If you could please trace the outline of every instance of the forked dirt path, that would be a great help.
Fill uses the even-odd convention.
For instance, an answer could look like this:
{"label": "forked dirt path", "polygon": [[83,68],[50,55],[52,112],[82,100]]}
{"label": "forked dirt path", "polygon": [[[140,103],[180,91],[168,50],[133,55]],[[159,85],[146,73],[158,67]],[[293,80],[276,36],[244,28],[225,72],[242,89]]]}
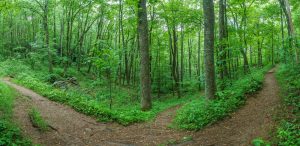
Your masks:
{"label": "forked dirt path", "polygon": [[[178,131],[168,128],[168,124],[170,124],[177,110],[180,106],[173,107],[163,112],[152,122],[135,124],[126,127],[113,123],[100,123],[90,117],[79,113],[65,105],[50,101],[30,90],[15,84],[6,79],[2,81],[16,89],[22,96],[17,98],[14,110],[14,118],[21,126],[25,134],[31,138],[33,142],[47,146],[132,146],[157,145],[165,143],[168,141],[180,141],[183,137],[192,136],[193,140],[177,144],[178,145],[213,146],[211,145],[220,146],[224,145],[233,146],[244,146],[249,145],[252,139],[258,137],[268,138],[269,133],[275,124],[272,119],[272,115],[280,103],[279,93],[279,89],[273,73],[274,69],[266,75],[263,88],[258,94],[250,96],[246,103],[246,105],[226,119],[197,132],[185,131]],[[37,108],[46,121],[55,129],[45,133],[40,133],[37,129],[32,126],[27,113],[33,107]]]}

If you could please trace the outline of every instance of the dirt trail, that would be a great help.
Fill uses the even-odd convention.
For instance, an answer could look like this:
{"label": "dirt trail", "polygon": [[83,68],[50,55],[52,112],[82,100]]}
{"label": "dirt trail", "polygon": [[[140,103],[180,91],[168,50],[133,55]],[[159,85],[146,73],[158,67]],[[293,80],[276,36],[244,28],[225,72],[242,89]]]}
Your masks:
{"label": "dirt trail", "polygon": [[[170,141],[180,141],[183,137],[192,136],[194,140],[177,145],[193,145],[197,146],[201,145],[205,146],[214,145],[218,146],[225,145],[236,146],[250,145],[250,141],[256,137],[268,138],[268,133],[275,124],[272,120],[271,116],[280,102],[278,94],[279,89],[273,74],[273,69],[266,76],[263,89],[256,95],[251,96],[244,107],[232,114],[231,117],[210,126],[198,132],[177,131],[166,127],[172,120],[179,106],[174,107],[161,113],[154,121],[146,123],[136,124],[126,127],[112,123],[99,123],[94,119],[79,113],[69,107],[49,100],[24,87],[15,84],[6,79],[3,81],[14,88],[23,95],[17,98],[14,110],[16,120],[20,123],[25,134],[30,136],[34,142],[47,146],[131,146],[136,145],[140,146],[149,145],[158,145]],[[32,127],[27,112],[32,107],[38,108],[44,118],[50,125],[56,129],[45,133],[41,133]]]}
{"label": "dirt trail", "polygon": [[265,77],[264,85],[261,91],[258,92],[258,94],[250,96],[247,101],[245,106],[244,106],[239,110],[231,115],[231,117],[217,123],[198,132],[193,135],[195,142],[191,145],[199,145],[234,146],[242,146],[251,145],[251,140],[258,137],[261,137],[265,139],[269,139],[269,132],[274,128],[275,124],[274,120],[272,119],[272,115],[274,115],[280,104],[279,89],[278,85],[274,76],[275,67],[267,73]]}

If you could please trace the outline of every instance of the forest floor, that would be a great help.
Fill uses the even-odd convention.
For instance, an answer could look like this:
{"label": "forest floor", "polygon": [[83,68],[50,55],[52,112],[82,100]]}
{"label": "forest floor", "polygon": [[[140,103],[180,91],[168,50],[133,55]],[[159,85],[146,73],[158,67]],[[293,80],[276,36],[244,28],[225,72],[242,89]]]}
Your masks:
{"label": "forest floor", "polygon": [[[265,139],[269,139],[270,132],[274,129],[275,124],[273,117],[280,104],[279,87],[274,76],[274,68],[266,74],[263,89],[256,94],[252,95],[248,95],[248,99],[245,105],[240,109],[223,120],[209,126],[199,131],[179,131],[168,127],[176,113],[176,111],[180,106],[173,107],[159,114],[155,120],[145,123],[138,123],[125,127],[115,123],[104,123],[98,122],[93,118],[79,113],[67,106],[49,100],[28,89],[11,82],[7,77],[3,81],[17,90],[20,94],[16,99],[14,110],[14,117],[16,122],[19,123],[25,134],[29,136],[32,140],[35,143],[47,146],[113,146],[158,145],[174,145],[183,146],[187,145],[206,146],[218,146],[227,145],[233,146],[235,145],[240,146],[251,145],[251,141],[255,138],[260,137]],[[43,117],[52,128],[50,131],[42,133],[32,126],[27,112],[33,107],[37,108]]]}

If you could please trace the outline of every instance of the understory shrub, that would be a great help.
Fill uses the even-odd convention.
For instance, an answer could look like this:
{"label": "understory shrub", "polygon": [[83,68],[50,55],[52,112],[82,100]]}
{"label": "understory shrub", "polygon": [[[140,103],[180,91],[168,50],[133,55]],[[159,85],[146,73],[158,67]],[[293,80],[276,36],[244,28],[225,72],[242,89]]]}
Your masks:
{"label": "understory shrub", "polygon": [[12,117],[13,99],[13,95],[14,97],[12,90],[7,86],[0,82],[0,146],[31,146],[32,144],[30,141],[22,136],[20,128],[12,121]]}
{"label": "understory shrub", "polygon": [[253,140],[252,141],[253,146],[271,146],[270,142],[268,142],[264,140],[261,138],[257,138]]}
{"label": "understory shrub", "polygon": [[284,102],[283,109],[281,110],[285,113],[284,114],[280,119],[281,120],[279,125],[277,129],[276,139],[275,143],[280,146],[295,146],[300,145],[300,69],[299,65],[296,65],[288,64],[286,65],[281,65],[277,72],[276,76],[281,86],[282,94],[282,98]]}
{"label": "understory shrub", "polygon": [[[151,111],[144,112],[140,110],[140,99],[138,95],[135,90],[131,91],[128,89],[124,89],[120,87],[114,87],[118,88],[118,92],[113,92],[113,105],[111,109],[109,105],[110,103],[109,93],[107,90],[102,90],[105,86],[101,85],[102,86],[91,87],[94,81],[86,79],[80,83],[82,87],[71,88],[66,90],[59,89],[54,87],[50,84],[48,79],[51,79],[48,74],[47,69],[39,71],[35,70],[33,71],[22,62],[17,60],[11,60],[9,61],[1,62],[0,66],[2,70],[0,70],[0,76],[14,76],[13,81],[24,86],[33,90],[39,94],[48,98],[48,99],[68,105],[75,109],[77,111],[83,113],[87,115],[93,116],[100,121],[114,121],[119,123],[123,125],[127,125],[138,122],[143,122],[148,121],[152,119],[160,112],[166,109],[176,105],[185,103],[191,99],[196,98],[193,96],[187,96],[179,99],[177,98],[165,98],[155,99],[153,102],[153,107]],[[77,75],[73,71],[72,76]]]}
{"label": "understory shrub", "polygon": [[233,82],[231,86],[226,87],[224,90],[217,93],[217,99],[213,100],[208,100],[203,97],[198,99],[193,100],[185,105],[178,111],[174,121],[174,125],[179,128],[183,129],[192,130],[198,130],[227,116],[232,112],[239,108],[239,107],[245,103],[246,99],[245,95],[253,93],[261,88],[263,81],[265,72],[271,67],[269,66],[265,67],[265,68],[254,71],[250,74],[237,81]]}

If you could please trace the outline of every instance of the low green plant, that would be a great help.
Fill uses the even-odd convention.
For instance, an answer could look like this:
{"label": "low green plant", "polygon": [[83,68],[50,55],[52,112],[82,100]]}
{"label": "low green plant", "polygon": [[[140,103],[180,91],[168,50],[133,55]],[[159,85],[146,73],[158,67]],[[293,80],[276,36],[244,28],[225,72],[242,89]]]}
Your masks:
{"label": "low green plant", "polygon": [[9,87],[4,84],[0,82],[0,146],[31,146],[32,144],[30,140],[24,137],[21,133],[21,129],[13,122],[12,117],[12,111],[14,98],[14,93]]}
{"label": "low green plant", "polygon": [[270,143],[266,141],[261,138],[257,138],[253,140],[252,141],[252,145],[255,146],[271,146],[271,144]]}
{"label": "low green plant", "polygon": [[39,131],[44,132],[49,130],[49,125],[47,123],[42,117],[40,113],[36,108],[32,108],[29,112],[28,114],[30,118],[30,122],[31,121],[33,126],[39,129]]}
{"label": "low green plant", "polygon": [[217,93],[217,99],[213,100],[208,100],[204,97],[193,100],[185,105],[178,111],[173,124],[177,127],[182,129],[193,130],[198,130],[227,116],[232,112],[239,108],[239,107],[245,103],[246,99],[245,94],[249,94],[253,93],[261,88],[263,81],[265,72],[271,67],[269,65],[263,69],[261,69],[254,71],[250,74],[234,82],[223,90]]}
{"label": "low green plant", "polygon": [[[47,70],[48,69],[32,70],[21,61],[15,60],[11,60],[9,61],[1,62],[0,65],[3,70],[0,70],[0,76],[14,76],[13,81],[33,90],[41,95],[46,97],[53,101],[59,102],[70,106],[77,111],[94,117],[101,121],[109,122],[114,121],[124,125],[152,120],[157,114],[171,107],[188,102],[188,101],[197,97],[196,95],[188,95],[179,99],[170,97],[160,98],[154,99],[152,110],[146,112],[140,111],[140,99],[138,95],[138,91],[135,89],[131,89],[119,87],[114,87],[114,90],[118,90],[118,92],[113,92],[113,104],[111,110],[109,106],[109,90],[103,85],[104,83],[98,85],[95,81],[90,79],[81,77],[80,75],[76,76],[80,82],[80,87],[71,88],[64,90],[53,87],[49,82],[49,76]],[[55,69],[59,73],[59,69]],[[72,75],[76,75],[73,71]],[[19,68],[23,70],[18,70]]]}
{"label": "low green plant", "polygon": [[288,122],[290,121],[283,120],[280,124],[280,125],[277,130],[278,145],[283,146],[295,146],[300,145],[300,131],[299,133],[300,127],[298,122],[298,124],[293,122]]}
{"label": "low green plant", "polygon": [[281,65],[278,70],[276,76],[281,86],[282,94],[282,98],[284,102],[283,109],[282,107],[283,114],[280,118],[280,123],[278,126],[276,134],[275,143],[280,146],[296,146],[300,145],[300,90],[300,68],[299,66],[295,66],[291,64],[287,64],[285,65]]}

